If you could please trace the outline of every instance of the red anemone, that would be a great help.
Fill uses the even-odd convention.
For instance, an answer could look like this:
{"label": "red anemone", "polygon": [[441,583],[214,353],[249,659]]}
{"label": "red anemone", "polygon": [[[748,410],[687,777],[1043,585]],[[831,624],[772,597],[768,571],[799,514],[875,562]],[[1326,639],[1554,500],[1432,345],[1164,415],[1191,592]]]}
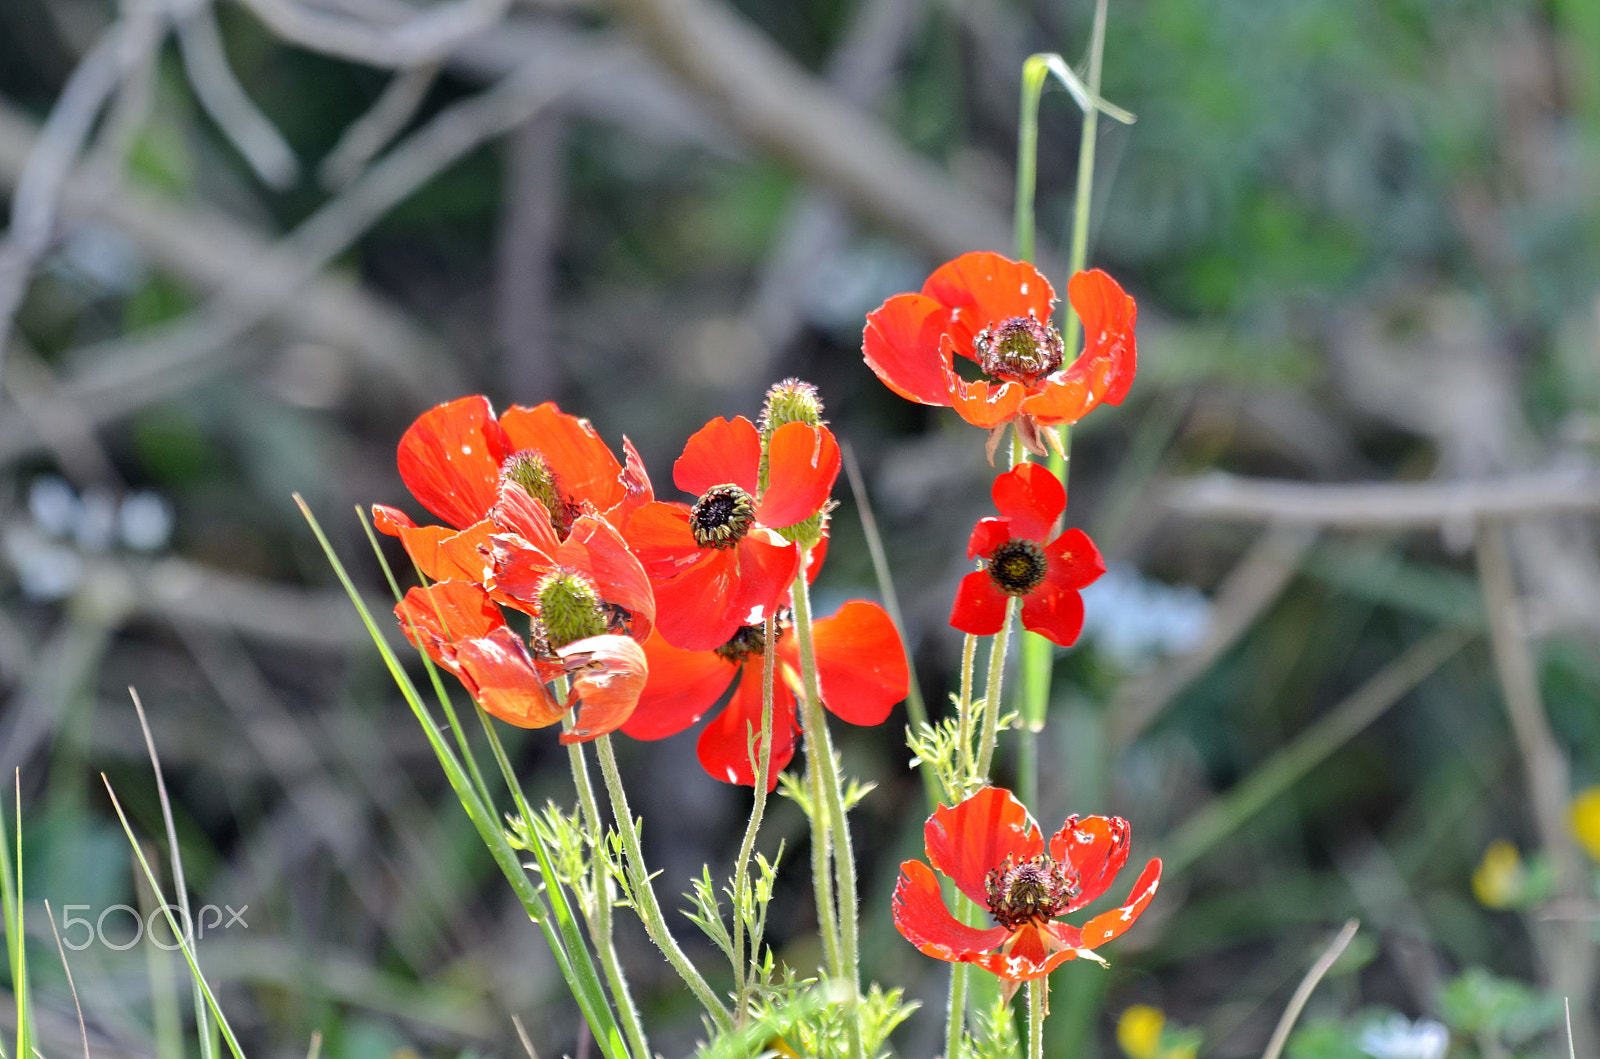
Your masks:
{"label": "red anemone", "polygon": [[[1007,790],[989,786],[952,808],[940,806],[925,824],[925,849],[932,866],[916,860],[904,861],[893,897],[893,920],[903,936],[925,954],[941,960],[975,964],[1014,984],[1043,977],[1062,963],[1080,957],[1101,960],[1093,951],[1128,930],[1150,902],[1159,884],[1162,862],[1155,858],[1145,866],[1124,906],[1093,916],[1079,928],[1053,918],[1082,909],[1104,893],[1128,858],[1131,830],[1126,820],[1115,817],[1073,815],[1046,843],[1026,808]],[[950,878],[961,892],[989,911],[996,925],[986,928],[964,925],[945,907],[935,869]]]}
{"label": "red anemone", "polygon": [[685,651],[707,651],[725,644],[740,628],[775,610],[798,570],[798,549],[769,528],[795,525],[824,509],[841,464],[838,443],[828,428],[793,421],[775,429],[766,447],[767,487],[761,488],[763,454],[760,432],[748,419],[712,419],[689,439],[673,471],[678,488],[699,498],[692,504],[654,502],[638,507],[625,527],[625,535],[654,585],[658,629],[670,644]]}
{"label": "red anemone", "polygon": [[1094,582],[1105,570],[1103,559],[1088,535],[1073,528],[1046,542],[1050,532],[1066,507],[1066,492],[1059,480],[1045,466],[1026,462],[997,477],[992,487],[992,497],[1001,516],[980,519],[969,538],[968,558],[982,558],[985,568],[965,575],[957,592],[949,624],[974,636],[996,634],[1003,625],[1008,595],[1022,597],[1022,625],[1064,647],[1075,642],[1083,624],[1083,605],[1079,590]]}
{"label": "red anemone", "polygon": [[[665,738],[690,726],[714,706],[731,684],[738,682],[730,701],[702,732],[698,744],[699,761],[711,776],[727,782],[754,786],[760,763],[759,733],[762,721],[764,626],[743,626],[715,650],[687,651],[672,646],[657,634],[643,645],[650,675],[636,710],[623,727],[624,734],[641,739]],[[822,703],[836,716],[856,725],[878,725],[907,693],[908,673],[903,646],[890,618],[879,605],[863,601],[849,601],[832,616],[813,623],[813,638]],[[788,620],[781,620],[775,650],[779,671],[773,685],[772,749],[768,785],[770,790],[793,756],[797,733],[796,696],[800,688],[799,648]]]}
{"label": "red anemone", "polygon": [[[1061,336],[1050,323],[1056,298],[1051,284],[1032,265],[989,252],[969,252],[938,268],[919,292],[896,295],[868,315],[862,350],[869,367],[895,392],[918,403],[953,407],[966,421],[996,432],[1011,422],[1030,449],[1042,449],[1040,428],[1076,422],[1100,403],[1121,404],[1136,371],[1135,302],[1102,270],[1081,271],[1069,279],[1068,298],[1083,325],[1086,342],[1082,354],[1065,364]],[[969,382],[954,372],[954,356],[976,361],[983,377]]]}

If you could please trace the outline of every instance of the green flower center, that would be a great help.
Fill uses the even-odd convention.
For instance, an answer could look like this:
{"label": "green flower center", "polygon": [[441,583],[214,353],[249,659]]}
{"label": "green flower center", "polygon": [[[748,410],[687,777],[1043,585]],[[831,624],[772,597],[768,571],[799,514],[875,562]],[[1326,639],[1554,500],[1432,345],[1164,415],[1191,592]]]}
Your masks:
{"label": "green flower center", "polygon": [[1013,596],[1027,595],[1044,581],[1048,568],[1047,560],[1042,549],[1032,541],[1024,539],[1010,539],[996,548],[987,566],[990,577],[1001,592]]}
{"label": "green flower center", "polygon": [[754,522],[754,502],[750,495],[737,485],[729,483],[715,486],[702,495],[690,509],[690,529],[698,545],[703,548],[725,549],[733,547],[747,535]]}
{"label": "green flower center", "polygon": [[989,871],[985,880],[987,907],[997,922],[1009,930],[1015,930],[1028,923],[1044,923],[1069,904],[1081,892],[1076,873],[1041,853],[1018,863],[1009,854],[1000,866]]}
{"label": "green flower center", "polygon": [[1039,379],[1058,370],[1063,362],[1064,346],[1060,333],[1050,324],[1039,321],[1031,314],[1025,317],[1011,317],[978,333],[974,339],[974,357],[985,373],[1007,381],[1019,381],[1030,387],[1037,385]]}
{"label": "green flower center", "polygon": [[541,580],[537,592],[540,619],[552,650],[585,638],[604,634],[608,628],[607,613],[593,581],[581,573],[563,568],[552,571]]}

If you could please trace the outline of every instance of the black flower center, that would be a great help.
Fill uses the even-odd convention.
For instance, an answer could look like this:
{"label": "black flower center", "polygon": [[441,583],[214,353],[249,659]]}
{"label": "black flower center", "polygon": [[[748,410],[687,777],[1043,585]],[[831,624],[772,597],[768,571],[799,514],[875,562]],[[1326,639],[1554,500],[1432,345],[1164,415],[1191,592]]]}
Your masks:
{"label": "black flower center", "polygon": [[1058,331],[1050,324],[1037,320],[1031,313],[1027,316],[1011,317],[978,333],[974,339],[974,357],[983,371],[1006,381],[1019,381],[1028,386],[1037,385],[1039,379],[1056,371],[1063,363],[1063,341]]}
{"label": "black flower center", "polygon": [[724,645],[715,649],[716,654],[731,663],[737,664],[752,656],[759,656],[765,652],[765,634],[763,625],[748,625],[740,627]]}
{"label": "black flower center", "polygon": [[988,908],[998,923],[1011,931],[1028,923],[1043,923],[1067,906],[1080,892],[1077,873],[1046,855],[1040,854],[1017,863],[1009,854],[1002,864],[988,872],[985,881]]}
{"label": "black flower center", "polygon": [[740,487],[731,483],[714,486],[699,498],[690,510],[690,529],[698,545],[703,548],[730,549],[747,535],[754,522],[754,500]]}
{"label": "black flower center", "polygon": [[1040,585],[1046,576],[1048,565],[1043,551],[1035,542],[1024,539],[1011,539],[997,547],[989,561],[988,571],[995,584],[1003,593],[1013,596],[1024,596]]}

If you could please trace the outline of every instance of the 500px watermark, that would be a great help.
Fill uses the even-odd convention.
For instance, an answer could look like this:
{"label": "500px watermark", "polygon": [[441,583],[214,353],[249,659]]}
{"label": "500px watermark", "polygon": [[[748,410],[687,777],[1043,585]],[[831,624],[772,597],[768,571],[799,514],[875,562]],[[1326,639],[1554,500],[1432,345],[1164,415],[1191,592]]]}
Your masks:
{"label": "500px watermark", "polygon": [[209,933],[235,928],[248,929],[244,916],[249,906],[245,905],[236,910],[232,906],[207,904],[198,908],[193,916],[181,906],[166,904],[153,909],[142,918],[138,910],[126,904],[117,904],[104,908],[94,919],[75,914],[81,911],[92,911],[92,905],[69,904],[62,906],[61,940],[66,948],[79,952],[95,944],[119,951],[133,947],[148,933],[150,943],[170,952]]}

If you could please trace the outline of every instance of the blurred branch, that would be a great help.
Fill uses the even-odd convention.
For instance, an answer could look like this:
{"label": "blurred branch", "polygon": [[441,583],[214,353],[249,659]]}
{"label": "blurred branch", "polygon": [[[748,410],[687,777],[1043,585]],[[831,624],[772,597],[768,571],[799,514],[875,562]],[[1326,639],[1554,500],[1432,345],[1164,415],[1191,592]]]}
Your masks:
{"label": "blurred branch", "polygon": [[1194,649],[1123,683],[1109,711],[1108,737],[1114,746],[1124,746],[1138,737],[1176,696],[1214,664],[1255,622],[1260,615],[1277,600],[1293,578],[1305,553],[1316,539],[1316,533],[1303,527],[1270,526],[1233,568],[1215,593],[1211,618],[1204,639]]}
{"label": "blurred branch", "polygon": [[[480,143],[504,132],[561,95],[579,80],[603,75],[606,67],[588,62],[584,53],[574,52],[563,63],[547,62],[520,70],[486,92],[447,109],[397,147],[268,252],[266,269],[236,273],[213,300],[174,324],[72,351],[66,359],[80,368],[61,384],[61,393],[98,421],[115,418],[162,397],[188,389],[216,370],[252,327],[287,304],[319,271],[369,229],[381,216]],[[15,427],[15,416],[0,422],[0,460],[13,457],[37,444],[29,431]]]}
{"label": "blurred branch", "polygon": [[[443,3],[384,25],[351,17],[340,17],[309,9],[291,0],[239,0],[276,34],[307,49],[381,67],[412,67],[439,61],[468,39],[498,23],[510,5],[510,0],[457,0],[453,3]],[[408,5],[395,5],[404,11]]]}
{"label": "blurred branch", "polygon": [[348,184],[411,119],[437,77],[440,67],[436,61],[397,71],[378,99],[363,116],[348,126],[319,168],[319,180],[328,190],[336,190]]}
{"label": "blurred branch", "polygon": [[210,2],[199,2],[189,12],[175,13],[180,54],[196,96],[217,127],[234,145],[264,183],[280,191],[293,185],[299,177],[299,162],[281,134],[244,92],[229,64]]}
{"label": "blurred branch", "polygon": [[[221,290],[242,275],[260,279],[283,263],[272,256],[268,239],[218,212],[196,204],[180,206],[130,185],[111,186],[78,174],[67,178],[61,190],[61,211],[70,218],[103,220],[134,241],[155,263],[199,289]],[[312,280],[294,301],[281,303],[273,310],[275,319],[288,330],[336,348],[358,351],[401,385],[419,406],[459,388],[448,365],[436,355],[436,344],[403,316],[341,276],[323,275]],[[0,184],[16,183],[39,133],[21,113],[0,102]],[[16,437],[0,427],[0,450],[15,451]]]}
{"label": "blurred branch", "polygon": [[[947,173],[907,148],[893,131],[849,104],[724,4],[709,0],[612,0],[612,6],[638,30],[657,58],[705,95],[711,104],[739,133],[842,196],[856,209],[940,257],[951,257],[968,250],[1009,247],[1012,230],[1006,217],[992,205],[959,186]],[[1046,272],[1059,272],[1054,262],[1041,262]]]}
{"label": "blurred branch", "polygon": [[1486,517],[1600,511],[1600,473],[1588,466],[1567,466],[1491,479],[1400,484],[1335,485],[1244,478],[1218,473],[1174,482],[1168,489],[1166,507],[1180,515],[1211,520],[1253,521],[1352,529],[1434,526],[1471,523]]}

